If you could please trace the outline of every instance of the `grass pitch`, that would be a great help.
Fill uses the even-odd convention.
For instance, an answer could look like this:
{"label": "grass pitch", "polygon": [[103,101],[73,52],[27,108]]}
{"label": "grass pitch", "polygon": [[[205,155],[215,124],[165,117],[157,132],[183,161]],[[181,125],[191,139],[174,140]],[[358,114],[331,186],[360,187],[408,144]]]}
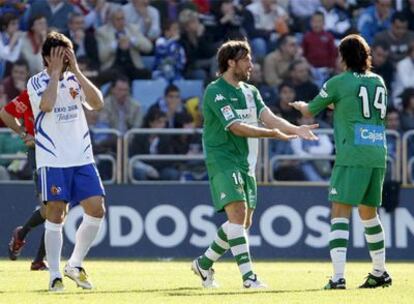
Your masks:
{"label": "grass pitch", "polygon": [[75,287],[74,282],[64,278],[65,292],[53,295],[47,291],[48,283],[48,272],[32,272],[28,271],[30,264],[27,260],[13,262],[6,260],[0,260],[0,304],[25,303],[35,304],[60,303],[116,304],[123,303],[167,303],[192,304],[211,303],[218,304],[227,303],[244,304],[287,303],[314,304],[332,303],[359,304],[414,303],[414,263],[388,263],[388,269],[394,281],[393,286],[374,290],[360,290],[355,287],[363,282],[364,277],[371,268],[370,263],[348,263],[347,268],[347,290],[329,291],[320,290],[327,282],[331,269],[329,262],[254,262],[254,269],[269,286],[268,290],[245,290],[241,288],[242,283],[235,263],[229,260],[219,262],[215,265],[216,277],[221,287],[214,290],[205,290],[201,288],[199,279],[190,270],[190,261],[150,261],[110,260],[88,261],[84,264],[96,288],[89,292]]}

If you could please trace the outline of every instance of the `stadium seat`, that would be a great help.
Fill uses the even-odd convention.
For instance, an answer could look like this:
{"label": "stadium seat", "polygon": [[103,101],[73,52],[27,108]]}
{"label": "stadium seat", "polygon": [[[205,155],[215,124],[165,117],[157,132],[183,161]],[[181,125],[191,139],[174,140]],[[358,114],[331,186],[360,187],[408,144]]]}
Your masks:
{"label": "stadium seat", "polygon": [[103,96],[105,96],[109,94],[111,83],[107,83],[103,84],[100,88],[101,91]]}
{"label": "stadium seat", "polygon": [[180,90],[181,91],[181,95],[183,99],[187,99],[191,97],[197,97],[201,99],[203,94],[203,81],[201,80],[178,80],[174,81],[174,83]]}
{"label": "stadium seat", "polygon": [[142,56],[141,58],[144,66],[146,69],[151,70],[153,69],[155,60],[155,56]]}
{"label": "stadium seat", "polygon": [[133,98],[137,100],[140,104],[144,114],[146,113],[149,107],[159,98],[163,96],[167,83],[164,79],[158,79],[156,80],[136,80],[132,82],[132,94]]}

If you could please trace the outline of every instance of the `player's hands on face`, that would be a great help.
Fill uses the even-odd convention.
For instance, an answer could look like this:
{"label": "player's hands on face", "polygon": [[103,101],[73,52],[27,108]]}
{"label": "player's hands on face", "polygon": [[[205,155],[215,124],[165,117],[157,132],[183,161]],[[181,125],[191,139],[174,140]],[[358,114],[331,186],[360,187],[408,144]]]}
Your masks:
{"label": "player's hands on face", "polygon": [[302,125],[298,127],[296,134],[297,135],[301,138],[306,140],[310,140],[313,141],[318,140],[318,137],[314,134],[312,130],[318,128],[319,126],[319,124],[314,124],[310,125]]}
{"label": "player's hands on face", "polygon": [[75,74],[80,72],[80,70],[77,62],[76,57],[72,48],[65,48],[65,58],[68,62],[68,66],[70,71]]}
{"label": "player's hands on face", "polygon": [[51,50],[49,58],[46,58],[46,60],[50,69],[52,73],[58,73],[59,77],[64,65],[65,49],[62,47],[53,47]]}
{"label": "player's hands on face", "polygon": [[298,138],[298,136],[296,135],[289,135],[283,132],[276,128],[272,129],[271,128],[272,133],[273,133],[271,137],[272,138],[279,140],[287,141],[290,140]]}

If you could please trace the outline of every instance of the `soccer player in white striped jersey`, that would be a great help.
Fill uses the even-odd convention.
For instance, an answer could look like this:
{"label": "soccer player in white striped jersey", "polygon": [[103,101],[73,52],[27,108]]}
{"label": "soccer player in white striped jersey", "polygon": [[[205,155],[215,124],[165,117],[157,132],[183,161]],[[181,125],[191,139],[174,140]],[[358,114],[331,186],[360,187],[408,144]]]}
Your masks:
{"label": "soccer player in white striped jersey", "polygon": [[103,100],[101,92],[83,75],[78,66],[71,41],[65,36],[56,32],[50,32],[42,48],[42,55],[46,69],[30,78],[28,82],[28,92],[35,119],[35,137],[37,168],[39,175],[39,185],[42,195],[42,200],[46,203],[45,245],[50,274],[49,291],[62,291],[64,287],[60,270],[61,251],[63,242],[62,229],[67,210],[68,203],[78,202],[84,209],[83,219],[77,231],[75,246],[72,254],[64,269],[64,274],[76,282],[78,286],[88,290],[92,287],[82,263],[98,232],[105,214],[104,199],[105,192],[98,172],[95,166],[89,132],[83,108],[98,110],[103,107]]}

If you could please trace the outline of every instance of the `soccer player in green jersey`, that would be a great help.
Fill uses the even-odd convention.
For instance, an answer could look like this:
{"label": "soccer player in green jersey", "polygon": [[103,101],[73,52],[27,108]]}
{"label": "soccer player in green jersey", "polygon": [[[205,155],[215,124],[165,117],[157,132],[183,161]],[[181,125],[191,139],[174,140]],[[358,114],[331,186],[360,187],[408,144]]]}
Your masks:
{"label": "soccer player in green jersey", "polygon": [[[253,210],[256,206],[256,188],[255,171],[258,149],[258,138],[266,137],[282,140],[289,140],[298,136],[310,140],[318,139],[311,131],[319,125],[311,125],[295,126],[283,119],[276,116],[265,106],[258,90],[253,86],[246,83],[253,67],[250,48],[246,41],[228,41],[219,48],[217,56],[219,68],[219,78],[208,85],[205,92],[203,107],[204,123],[203,132],[203,142],[212,196],[215,208],[218,212],[225,211],[228,219],[218,230],[214,241],[204,254],[192,262],[192,270],[201,278],[203,287],[218,287],[213,276],[214,272],[212,266],[226,251],[230,249],[237,263],[242,276],[243,286],[247,288],[262,288],[266,285],[261,283],[254,272],[252,266],[247,236],[247,230],[251,226]],[[265,126],[260,128],[259,121]]]}
{"label": "soccer player in green jersey", "polygon": [[359,35],[349,35],[342,40],[339,47],[339,51],[345,71],[327,81],[323,86],[319,94],[308,104],[302,101],[294,102],[290,104],[305,116],[315,116],[326,107],[333,106],[334,110],[334,133],[336,149],[336,159],[330,183],[329,198],[332,202],[331,217],[331,231],[329,237],[330,253],[333,265],[333,276],[324,289],[346,289],[344,274],[347,247],[349,236],[349,219],[354,205],[358,207],[360,217],[365,228],[365,235],[374,268],[360,288],[372,288],[391,285],[392,281],[385,267],[384,232],[376,209],[381,205],[383,181],[385,173],[387,152],[386,148],[385,121],[387,105],[387,92],[383,79],[370,71],[371,64],[370,49],[365,40]]}

